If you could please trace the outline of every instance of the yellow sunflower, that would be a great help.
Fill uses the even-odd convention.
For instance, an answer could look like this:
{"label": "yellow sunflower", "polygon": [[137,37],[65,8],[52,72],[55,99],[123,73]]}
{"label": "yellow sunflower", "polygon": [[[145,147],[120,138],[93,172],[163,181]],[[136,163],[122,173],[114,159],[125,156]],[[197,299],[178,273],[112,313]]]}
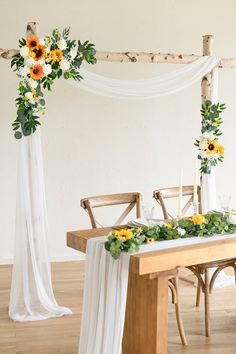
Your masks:
{"label": "yellow sunflower", "polygon": [[153,244],[154,242],[154,238],[150,237],[148,238],[147,238],[146,242],[149,244]]}
{"label": "yellow sunflower", "polygon": [[210,140],[208,143],[206,150],[207,154],[212,155],[216,154],[218,153],[218,149],[219,145],[217,141],[215,140]]}
{"label": "yellow sunflower", "polygon": [[204,215],[200,214],[198,214],[194,216],[189,219],[196,225],[201,225],[205,223],[206,223],[206,221]]}
{"label": "yellow sunflower", "polygon": [[224,154],[224,146],[223,145],[219,145],[218,148],[218,152],[222,157]]}
{"label": "yellow sunflower", "polygon": [[41,65],[36,65],[30,68],[30,77],[35,80],[41,80],[39,79],[43,76],[44,72],[43,74],[43,69]]}
{"label": "yellow sunflower", "polygon": [[39,38],[33,35],[31,35],[31,37],[30,35],[26,41],[26,46],[30,49],[32,49],[38,46],[39,44]]}
{"label": "yellow sunflower", "polygon": [[174,226],[170,223],[167,223],[167,227],[168,229],[172,229],[173,227]]}
{"label": "yellow sunflower", "polygon": [[30,56],[34,58],[35,61],[37,61],[45,58],[46,54],[46,52],[44,46],[40,45],[39,45],[34,48],[30,50]]}
{"label": "yellow sunflower", "polygon": [[134,235],[132,231],[130,230],[122,229],[120,230],[115,232],[117,239],[122,240],[131,240],[129,239],[133,238]]}
{"label": "yellow sunflower", "polygon": [[51,51],[49,54],[50,59],[53,63],[58,62],[60,62],[63,56],[63,54],[62,50],[58,49],[54,49],[56,50]]}
{"label": "yellow sunflower", "polygon": [[137,231],[140,235],[143,231],[144,230],[140,227],[139,228],[138,226]]}

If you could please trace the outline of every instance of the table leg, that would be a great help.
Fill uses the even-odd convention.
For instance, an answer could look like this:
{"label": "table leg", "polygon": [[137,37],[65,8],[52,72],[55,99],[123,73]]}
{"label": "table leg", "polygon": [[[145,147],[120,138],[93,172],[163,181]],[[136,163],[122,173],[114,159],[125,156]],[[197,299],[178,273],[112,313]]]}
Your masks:
{"label": "table leg", "polygon": [[126,311],[125,323],[123,339],[122,354],[167,354],[168,316],[168,274],[164,273],[157,276],[159,277],[144,276],[140,276],[130,272],[129,277]]}

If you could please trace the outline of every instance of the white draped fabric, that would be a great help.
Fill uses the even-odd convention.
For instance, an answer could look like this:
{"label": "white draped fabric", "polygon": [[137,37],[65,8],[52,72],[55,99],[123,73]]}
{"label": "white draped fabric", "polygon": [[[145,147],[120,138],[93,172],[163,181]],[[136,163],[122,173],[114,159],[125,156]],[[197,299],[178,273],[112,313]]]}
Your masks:
{"label": "white draped fabric", "polygon": [[119,80],[110,78],[90,72],[82,68],[80,72],[84,79],[78,82],[71,81],[67,80],[68,83],[76,87],[95,94],[118,99],[149,99],[172,94],[182,90],[200,81],[202,77],[215,68],[219,64],[220,59],[216,57],[212,57],[204,56],[190,64],[184,65],[170,73],[158,75],[151,78],[138,80]]}
{"label": "white draped fabric", "polygon": [[47,216],[46,211],[42,156],[40,134],[39,128],[37,132],[27,137],[23,137],[19,143],[19,154],[18,173],[17,196],[15,238],[15,250],[10,301],[9,308],[9,317],[16,321],[26,321],[43,320],[52,317],[56,317],[72,313],[69,309],[63,307],[59,307],[54,297],[51,281],[51,273],[47,243]]}

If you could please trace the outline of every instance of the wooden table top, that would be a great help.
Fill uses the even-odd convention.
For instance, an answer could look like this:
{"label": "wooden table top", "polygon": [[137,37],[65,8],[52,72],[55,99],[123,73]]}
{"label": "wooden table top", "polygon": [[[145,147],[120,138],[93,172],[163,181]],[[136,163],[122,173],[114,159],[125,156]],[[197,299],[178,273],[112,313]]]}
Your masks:
{"label": "wooden table top", "polygon": [[[222,239],[201,243],[170,248],[162,250],[159,250],[136,254],[132,255],[130,259],[130,270],[135,273],[141,275],[167,271],[196,264],[198,264],[231,258],[236,258],[236,236],[234,233],[230,238]],[[112,229],[112,227],[107,227],[105,228],[92,229],[73,231],[67,232],[67,246],[82,252],[86,254],[86,247],[87,241],[91,238],[107,235]]]}

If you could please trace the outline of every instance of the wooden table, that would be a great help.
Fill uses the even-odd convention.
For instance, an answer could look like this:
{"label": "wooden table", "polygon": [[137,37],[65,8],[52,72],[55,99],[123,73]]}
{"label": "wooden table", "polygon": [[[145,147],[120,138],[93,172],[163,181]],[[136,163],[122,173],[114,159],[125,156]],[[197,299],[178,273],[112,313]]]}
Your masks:
{"label": "wooden table", "polygon": [[[232,235],[232,237],[225,239],[211,241],[193,245],[188,245],[140,254],[132,255],[130,259],[129,279],[126,309],[125,324],[123,339],[122,354],[167,354],[168,317],[168,277],[177,273],[179,267],[182,267],[234,257],[236,256],[236,235]],[[105,228],[74,231],[67,233],[67,245],[72,248],[85,253],[87,241],[91,238],[106,235],[112,228],[109,227]]]}

